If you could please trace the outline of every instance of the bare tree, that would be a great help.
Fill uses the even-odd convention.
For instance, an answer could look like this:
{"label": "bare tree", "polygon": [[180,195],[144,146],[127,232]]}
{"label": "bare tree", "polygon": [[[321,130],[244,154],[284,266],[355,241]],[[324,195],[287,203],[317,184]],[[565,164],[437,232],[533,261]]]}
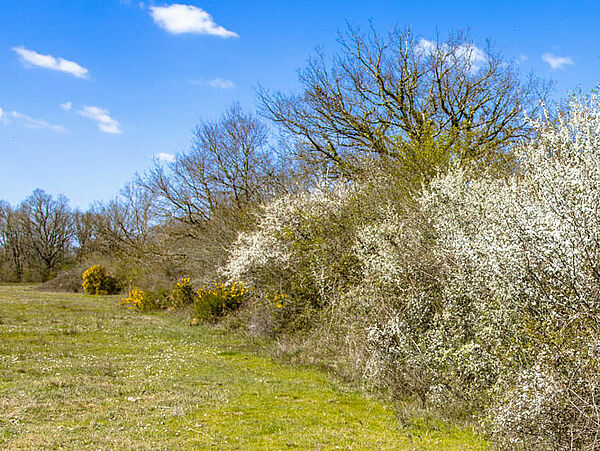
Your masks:
{"label": "bare tree", "polygon": [[22,212],[14,209],[6,202],[0,200],[0,246],[3,250],[6,258],[10,263],[16,281],[22,281],[24,267],[27,257],[27,250],[22,218],[21,219]]}
{"label": "bare tree", "polygon": [[157,196],[157,206],[165,216],[191,224],[200,225],[211,219],[224,208],[231,208],[239,212],[249,204],[262,202],[283,186],[281,178],[282,174],[269,145],[268,131],[265,125],[253,115],[243,112],[239,104],[234,104],[216,121],[203,121],[194,129],[192,148],[189,153],[178,154],[173,162],[166,165],[157,163],[146,177],[140,179],[139,183]]}
{"label": "bare tree", "polygon": [[72,245],[73,233],[73,226],[71,212],[67,198],[61,195],[55,199],[40,189],[36,189],[23,203],[21,207],[23,214],[22,219],[28,245],[32,251],[42,262],[44,267],[43,278],[47,278],[52,272],[56,266],[66,255]]}
{"label": "bare tree", "polygon": [[77,209],[73,214],[73,219],[75,240],[77,243],[77,255],[79,258],[95,250],[97,245],[99,217],[92,211],[83,212]]}
{"label": "bare tree", "polygon": [[493,159],[503,154],[511,143],[527,135],[529,131],[524,112],[534,113],[550,87],[530,77],[528,82],[522,83],[515,66],[493,51],[489,45],[483,50],[474,45],[465,33],[456,34],[443,41],[417,40],[411,32],[395,29],[383,40],[373,29],[366,35],[350,27],[340,38],[341,50],[331,63],[319,52],[300,73],[303,92],[297,95],[259,91],[263,113],[303,142],[301,157],[346,175],[352,175],[363,159],[384,159],[399,162],[409,160],[419,161],[418,154],[433,150],[436,154],[433,159],[446,161],[451,158]]}
{"label": "bare tree", "polygon": [[129,183],[122,190],[119,196],[104,204],[99,203],[94,206],[95,225],[101,245],[110,253],[132,254],[129,256],[140,256],[147,251],[153,242],[152,238],[153,228],[156,224],[155,218],[152,211],[154,196],[147,190],[134,183]]}

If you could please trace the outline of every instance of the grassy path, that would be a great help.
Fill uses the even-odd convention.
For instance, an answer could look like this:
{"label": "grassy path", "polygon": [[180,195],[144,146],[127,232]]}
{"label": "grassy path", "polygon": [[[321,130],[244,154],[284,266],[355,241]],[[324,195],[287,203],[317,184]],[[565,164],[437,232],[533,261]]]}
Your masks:
{"label": "grassy path", "polygon": [[35,292],[24,286],[0,286],[0,449],[55,449],[207,449],[484,449],[484,443],[469,432],[450,427],[401,429],[391,408],[335,381],[319,371],[282,365],[257,354],[242,338],[206,327],[189,327],[179,315],[165,313],[145,314],[130,312],[116,305],[117,298]]}

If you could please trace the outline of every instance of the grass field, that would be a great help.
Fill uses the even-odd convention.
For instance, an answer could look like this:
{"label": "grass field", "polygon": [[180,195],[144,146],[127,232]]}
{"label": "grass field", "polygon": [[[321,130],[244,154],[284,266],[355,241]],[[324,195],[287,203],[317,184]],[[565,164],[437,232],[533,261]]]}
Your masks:
{"label": "grass field", "polygon": [[116,304],[118,298],[37,292],[26,286],[0,286],[0,449],[115,449],[337,449],[485,449],[485,442],[470,431],[448,426],[418,422],[401,428],[392,408],[316,370],[280,364],[260,353],[258,345],[249,343],[240,336],[204,326],[190,327],[180,314],[164,312],[145,314],[131,312]]}

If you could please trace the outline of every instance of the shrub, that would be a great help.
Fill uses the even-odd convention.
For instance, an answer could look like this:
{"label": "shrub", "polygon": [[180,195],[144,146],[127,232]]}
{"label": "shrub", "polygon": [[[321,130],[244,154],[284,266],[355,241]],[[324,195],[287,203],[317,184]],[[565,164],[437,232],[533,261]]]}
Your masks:
{"label": "shrub", "polygon": [[357,274],[357,262],[352,250],[354,223],[357,219],[356,210],[356,196],[353,188],[341,185],[333,187],[320,186],[311,191],[298,193],[281,198],[265,206],[258,220],[257,230],[240,234],[233,248],[224,272],[232,280],[240,280],[263,293],[286,293],[289,297],[286,315],[281,315],[280,330],[288,324],[294,328],[307,321],[294,322],[294,315],[301,315],[306,319],[307,315],[320,311],[336,300]]}
{"label": "shrub", "polygon": [[198,296],[194,302],[194,312],[196,317],[205,320],[212,320],[220,318],[226,314],[239,308],[246,301],[246,296],[249,291],[243,284],[238,282],[228,283],[220,283],[215,280],[211,286],[204,286],[197,291]]}
{"label": "shrub", "polygon": [[172,305],[172,301],[171,296],[172,290],[168,288],[159,287],[152,290],[155,300],[156,308],[163,309],[167,308]]}
{"label": "shrub", "polygon": [[196,296],[191,283],[190,278],[179,278],[179,279],[175,286],[171,292],[170,296],[170,300],[171,306],[176,307],[181,307],[192,304]]}
{"label": "shrub", "polygon": [[[600,254],[600,100],[593,96],[584,101],[575,100],[555,121],[547,119],[533,122],[538,138],[516,148],[516,169],[504,178],[474,178],[469,171],[458,168],[434,181],[423,199],[423,207],[432,212],[432,228],[438,234],[443,252],[452,263],[452,277],[446,289],[445,302],[462,303],[460,317],[469,319],[461,325],[463,341],[486,352],[479,359],[493,369],[487,386],[493,389],[495,401],[490,410],[497,438],[506,446],[540,447],[546,449],[596,449],[600,430],[597,413],[598,377],[597,337],[600,326],[599,266]],[[457,359],[453,371],[465,370]]]}
{"label": "shrub", "polygon": [[142,311],[146,311],[155,309],[159,307],[156,297],[152,292],[148,291],[144,291],[136,287],[134,287],[128,294],[125,298],[121,299],[121,303],[128,306],[131,309]]}
{"label": "shrub", "polygon": [[93,265],[82,274],[83,283],[82,284],[83,289],[86,294],[95,295],[115,294],[119,292],[119,288],[117,280],[113,277],[107,274],[106,269],[100,265]]}
{"label": "shrub", "polygon": [[82,272],[89,266],[85,265],[77,265],[77,266],[65,269],[61,271],[52,279],[45,282],[36,289],[41,291],[62,292],[83,293],[82,280]]}
{"label": "shrub", "polygon": [[313,305],[307,305],[306,301],[301,298],[288,296],[289,295],[277,292],[274,295],[268,294],[261,300],[262,308],[270,317],[270,321],[271,327],[270,334],[291,333],[310,329],[315,327],[320,319],[320,308]]}
{"label": "shrub", "polygon": [[596,450],[600,426],[598,415],[598,397],[600,393],[600,363],[596,354],[597,350],[583,349],[575,353],[572,348],[551,355],[543,353],[538,356],[535,364],[521,371],[516,378],[516,383],[503,393],[500,402],[493,408],[491,418],[491,431],[495,434],[496,441],[508,447],[519,449]]}

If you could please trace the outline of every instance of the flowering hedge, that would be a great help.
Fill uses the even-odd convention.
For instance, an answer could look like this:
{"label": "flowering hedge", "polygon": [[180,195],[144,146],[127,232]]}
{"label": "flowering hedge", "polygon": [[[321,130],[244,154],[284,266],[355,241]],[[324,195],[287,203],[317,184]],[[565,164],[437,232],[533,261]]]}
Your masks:
{"label": "flowering hedge", "polygon": [[469,317],[470,332],[463,334],[465,342],[479,348],[493,373],[495,403],[490,410],[492,430],[507,443],[524,447],[579,448],[593,447],[600,430],[596,400],[600,391],[598,350],[600,346],[600,104],[596,95],[584,100],[573,100],[568,109],[554,121],[547,119],[532,121],[539,137],[515,149],[516,170],[503,178],[475,178],[467,171],[457,168],[434,182],[423,198],[423,207],[429,210],[440,241],[439,252],[444,261],[451,262],[448,272],[452,274],[447,293],[447,300],[463,299],[463,316]]}
{"label": "flowering hedge", "polygon": [[[289,323],[312,307],[326,313],[327,331],[332,324],[359,335],[362,328],[365,340],[355,339],[351,346],[363,346],[365,374],[406,396],[415,396],[424,403],[477,412],[499,443],[506,447],[552,449],[593,449],[600,434],[599,398],[600,377],[600,103],[596,95],[584,100],[574,100],[555,120],[545,117],[530,121],[538,136],[513,148],[514,166],[503,174],[475,171],[457,161],[427,184],[413,203],[370,202],[370,209],[356,209],[356,200],[369,198],[360,184],[321,189],[280,199],[265,207],[256,231],[240,235],[225,271],[230,277],[250,283],[264,293],[283,292],[289,295],[282,317]],[[350,334],[344,334],[344,346],[352,341]]]}

